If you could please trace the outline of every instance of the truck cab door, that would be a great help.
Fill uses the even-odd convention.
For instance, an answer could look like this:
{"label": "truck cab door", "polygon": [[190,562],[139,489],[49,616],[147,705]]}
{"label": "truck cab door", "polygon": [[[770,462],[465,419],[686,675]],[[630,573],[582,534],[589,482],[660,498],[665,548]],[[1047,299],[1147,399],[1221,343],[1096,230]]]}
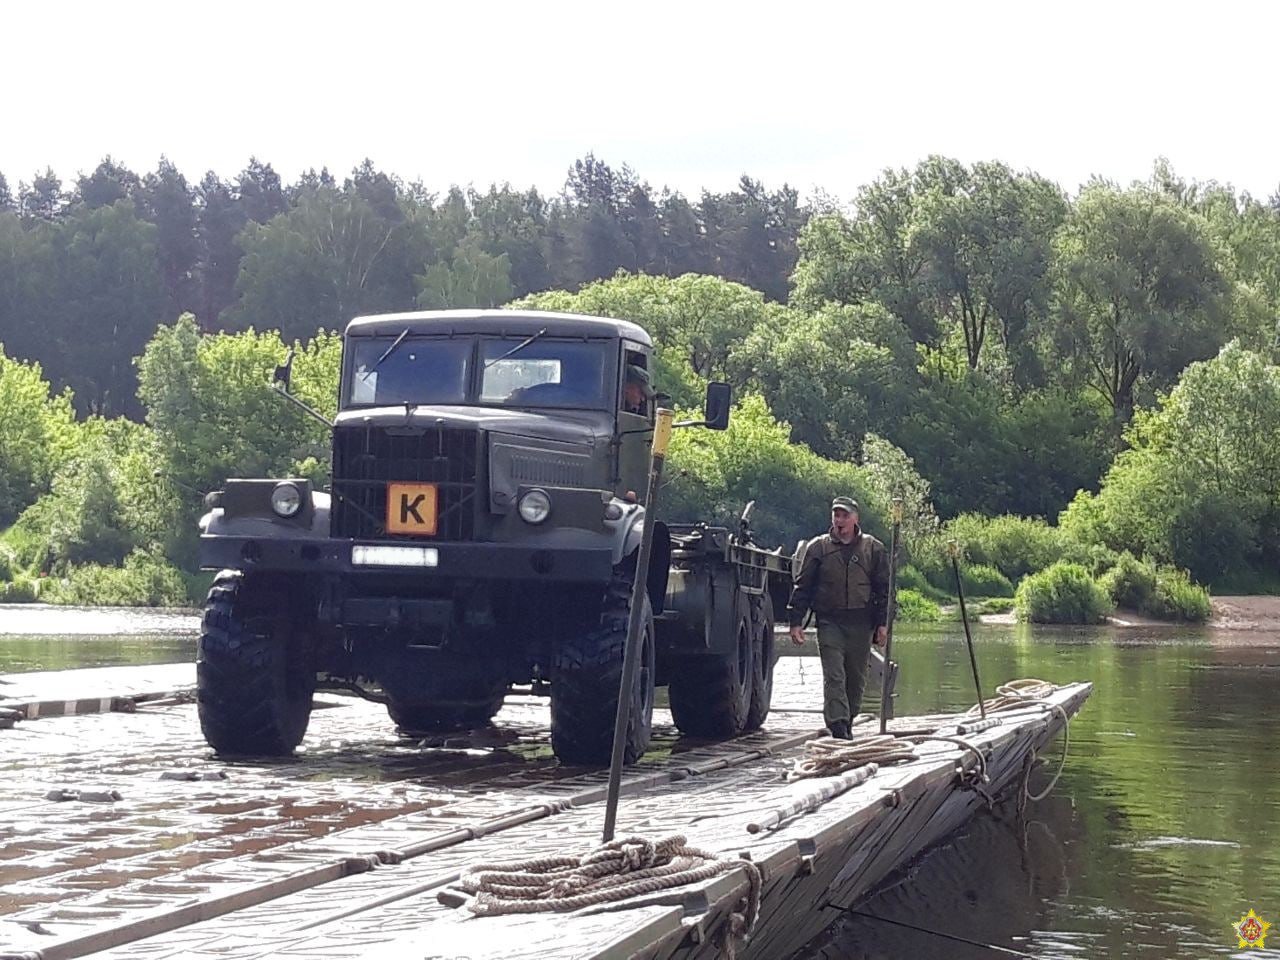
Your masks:
{"label": "truck cab door", "polygon": [[620,496],[631,490],[640,498],[644,498],[649,467],[655,404],[651,380],[646,381],[641,391],[634,386],[637,370],[642,370],[647,378],[651,375],[650,354],[623,343],[617,388],[617,421],[620,438],[618,469],[619,482],[614,492]]}

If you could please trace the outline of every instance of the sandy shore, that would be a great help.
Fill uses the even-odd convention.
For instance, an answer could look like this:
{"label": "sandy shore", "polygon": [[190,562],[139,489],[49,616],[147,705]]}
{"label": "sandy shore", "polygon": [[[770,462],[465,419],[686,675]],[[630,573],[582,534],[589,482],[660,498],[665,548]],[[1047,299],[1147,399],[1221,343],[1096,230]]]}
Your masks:
{"label": "sandy shore", "polygon": [[1213,613],[1208,626],[1219,629],[1280,632],[1280,596],[1224,596],[1212,598]]}
{"label": "sandy shore", "polygon": [[[1206,626],[1217,630],[1280,632],[1280,596],[1224,596],[1212,598],[1212,614]],[[1171,626],[1170,622],[1153,619],[1128,610],[1118,610],[1107,620],[1110,625],[1121,627],[1152,627]],[[1015,614],[1011,613],[984,615],[979,618],[981,623],[1000,624],[1013,624],[1017,622]]]}

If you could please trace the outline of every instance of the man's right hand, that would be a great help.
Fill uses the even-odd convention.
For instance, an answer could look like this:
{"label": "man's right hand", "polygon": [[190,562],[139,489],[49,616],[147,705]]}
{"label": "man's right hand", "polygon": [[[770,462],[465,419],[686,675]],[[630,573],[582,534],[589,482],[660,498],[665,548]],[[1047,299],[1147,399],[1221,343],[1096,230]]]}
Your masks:
{"label": "man's right hand", "polygon": [[802,626],[792,626],[790,629],[790,634],[793,644],[799,646],[804,645],[805,639],[804,630]]}

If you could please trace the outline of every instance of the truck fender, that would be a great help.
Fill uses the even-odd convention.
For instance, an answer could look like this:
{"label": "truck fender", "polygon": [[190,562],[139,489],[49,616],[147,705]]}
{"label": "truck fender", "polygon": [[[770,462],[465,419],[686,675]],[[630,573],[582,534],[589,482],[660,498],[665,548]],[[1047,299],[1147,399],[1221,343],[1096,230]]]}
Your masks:
{"label": "truck fender", "polygon": [[[670,567],[671,543],[669,531],[665,523],[655,520],[647,578],[647,589],[655,616],[661,614],[665,605]],[[644,516],[644,508],[635,508],[620,531],[620,536],[615,537],[613,560],[615,566],[637,554],[642,540]]]}
{"label": "truck fender", "polygon": [[199,520],[199,528],[202,534],[213,536],[239,536],[259,538],[278,536],[287,538],[310,537],[325,539],[329,538],[331,498],[329,493],[311,491],[311,506],[305,527],[293,520],[285,520],[269,514],[227,517],[221,506],[215,506]]}

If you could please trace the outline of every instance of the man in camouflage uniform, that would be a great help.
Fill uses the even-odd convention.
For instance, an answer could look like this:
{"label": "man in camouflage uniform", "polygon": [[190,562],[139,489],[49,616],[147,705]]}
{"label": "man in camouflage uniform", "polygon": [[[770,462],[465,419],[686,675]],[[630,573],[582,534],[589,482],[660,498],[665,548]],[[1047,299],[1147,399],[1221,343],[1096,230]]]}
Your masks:
{"label": "man in camouflage uniform", "polygon": [[839,496],[832,501],[832,529],[806,544],[801,569],[795,581],[789,608],[792,641],[799,646],[804,643],[803,622],[809,609],[815,613],[824,684],[823,718],[833,738],[849,739],[851,721],[859,709],[867,675],[871,642],[882,648],[886,642],[886,621],[889,585],[889,561],[883,543],[859,529],[859,506],[851,497]]}

